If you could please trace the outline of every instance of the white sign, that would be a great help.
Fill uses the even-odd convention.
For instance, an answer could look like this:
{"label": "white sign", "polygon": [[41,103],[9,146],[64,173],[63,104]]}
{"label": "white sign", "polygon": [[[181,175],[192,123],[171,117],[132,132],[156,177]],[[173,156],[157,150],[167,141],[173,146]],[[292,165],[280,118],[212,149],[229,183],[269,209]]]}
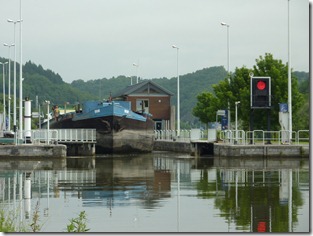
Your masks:
{"label": "white sign", "polygon": [[32,112],[32,118],[39,118],[39,112]]}
{"label": "white sign", "polygon": [[217,115],[221,116],[225,116],[225,110],[218,110],[217,113]]}

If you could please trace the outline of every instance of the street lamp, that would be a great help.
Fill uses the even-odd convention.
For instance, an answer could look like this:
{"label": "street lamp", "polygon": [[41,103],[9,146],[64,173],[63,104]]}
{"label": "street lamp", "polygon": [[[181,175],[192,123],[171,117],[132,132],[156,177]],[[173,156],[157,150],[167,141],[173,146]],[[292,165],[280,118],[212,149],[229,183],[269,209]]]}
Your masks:
{"label": "street lamp", "polygon": [[292,139],[292,93],[291,88],[292,84],[291,83],[291,55],[290,36],[290,13],[289,4],[290,0],[288,0],[288,102],[289,120],[289,142],[291,145]]}
{"label": "street lamp", "polygon": [[172,48],[177,49],[177,135],[179,138],[180,134],[180,86],[179,79],[178,64],[178,60],[179,48],[177,46],[173,45],[172,44]]}
{"label": "street lamp", "polygon": [[20,134],[22,137],[23,131],[23,105],[22,100],[23,102],[22,93],[23,89],[22,66],[22,20],[22,0],[20,0],[20,57],[19,82],[19,126]]}
{"label": "street lamp", "polygon": [[136,83],[138,83],[138,70],[139,64],[133,63],[133,66],[137,67],[136,68]]}
{"label": "street lamp", "polygon": [[240,105],[240,101],[236,101],[235,104],[235,136],[236,134],[235,140],[235,144],[237,144],[238,140],[237,142],[238,138],[238,133],[237,118],[237,107],[239,103]]}
{"label": "street lamp", "polygon": [[13,45],[15,48],[15,44],[12,44],[10,45],[6,43],[4,43],[4,47],[5,46],[9,48],[9,72],[8,77],[9,75],[8,82],[8,101],[9,99],[8,106],[8,129],[11,130],[11,65],[10,67],[11,63],[11,58],[10,49]]}
{"label": "street lamp", "polygon": [[1,63],[3,67],[3,127],[6,132],[6,113],[5,106],[6,108],[5,95],[5,70],[4,65],[7,64],[8,64],[8,62],[2,63],[0,61],[0,65]]}
{"label": "street lamp", "polygon": [[[13,124],[13,128],[14,134],[16,131],[16,127],[17,129],[16,124],[16,46],[14,48],[14,92],[13,90],[14,94],[14,109],[13,113],[14,111]],[[16,45],[15,41],[15,33],[16,23],[20,23],[21,21],[22,20],[18,20],[14,21],[10,19],[8,19],[7,22],[9,23],[13,23],[14,25],[14,45]]]}
{"label": "street lamp", "polygon": [[[221,22],[221,25],[227,27],[227,65],[228,81],[230,85],[230,71],[229,66],[230,56],[229,39],[229,29],[230,25],[225,23],[226,22]],[[230,104],[228,100],[228,129],[231,130],[230,127],[231,122],[230,118],[231,120],[230,109]]]}

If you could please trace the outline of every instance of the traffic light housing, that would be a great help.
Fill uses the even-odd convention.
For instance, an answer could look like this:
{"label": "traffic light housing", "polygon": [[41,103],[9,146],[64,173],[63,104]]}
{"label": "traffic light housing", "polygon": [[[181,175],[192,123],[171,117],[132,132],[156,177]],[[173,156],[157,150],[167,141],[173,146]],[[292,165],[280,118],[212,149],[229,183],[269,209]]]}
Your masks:
{"label": "traffic light housing", "polygon": [[250,91],[251,97],[251,108],[263,108],[263,109],[272,107],[271,106],[271,78],[269,77],[251,77]]}

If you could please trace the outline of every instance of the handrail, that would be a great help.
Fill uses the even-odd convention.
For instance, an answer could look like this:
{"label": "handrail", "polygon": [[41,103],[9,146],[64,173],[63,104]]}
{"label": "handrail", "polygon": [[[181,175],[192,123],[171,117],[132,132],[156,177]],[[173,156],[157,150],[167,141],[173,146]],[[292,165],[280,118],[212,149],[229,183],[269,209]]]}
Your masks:
{"label": "handrail", "polygon": [[[296,137],[296,142],[299,144],[301,140],[304,140],[309,142],[310,139],[309,134],[310,136],[310,131],[308,130],[298,130]],[[307,133],[308,137],[300,137],[301,132],[302,133]]]}
{"label": "handrail", "polygon": [[[290,143],[285,141],[289,135],[289,131],[284,130],[276,131],[252,130],[254,131],[234,130],[224,130],[219,133],[219,139],[225,143],[234,144],[261,144],[263,145],[268,144],[272,144],[272,142],[279,145],[284,144],[298,144],[302,141],[309,141],[309,130],[304,130],[292,131],[292,139]],[[182,141],[187,142],[191,140],[191,130],[181,130],[180,138],[176,136],[177,131],[173,130],[155,130],[155,140],[163,140]],[[206,139],[208,136],[208,131],[200,130],[200,139]]]}
{"label": "handrail", "polygon": [[36,130],[24,130],[22,135],[23,135],[24,144],[28,142],[26,141],[30,141],[30,143],[38,144],[42,143],[46,143],[51,144],[49,143],[68,142],[96,142],[96,129],[43,129],[40,129]]}

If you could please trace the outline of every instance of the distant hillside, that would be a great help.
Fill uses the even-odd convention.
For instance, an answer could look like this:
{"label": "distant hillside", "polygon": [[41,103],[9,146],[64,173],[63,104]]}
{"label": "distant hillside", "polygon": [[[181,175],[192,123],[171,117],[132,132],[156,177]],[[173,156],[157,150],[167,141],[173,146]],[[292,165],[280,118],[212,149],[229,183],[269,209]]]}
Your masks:
{"label": "distant hillside", "polygon": [[298,71],[294,71],[296,72],[291,72],[293,73],[296,78],[297,76],[298,81],[301,82],[305,80],[308,80],[309,78],[309,74],[308,72]]}
{"label": "distant hillside", "polygon": [[299,90],[301,93],[308,94],[310,93],[310,86],[309,73],[305,72],[301,72],[295,71],[297,72],[293,72],[294,76],[298,78]]}
{"label": "distant hillside", "polygon": [[42,101],[49,100],[53,104],[64,104],[65,102],[74,103],[78,101],[82,101],[91,99],[95,98],[90,94],[85,92],[77,89],[73,87],[69,84],[63,81],[59,74],[55,74],[52,70],[44,70],[41,65],[38,66],[30,61],[25,64],[23,68],[23,78],[24,76],[23,89],[24,97],[27,96],[34,101],[37,94],[39,98],[39,102],[44,102]]}
{"label": "distant hillside", "polygon": [[[38,96],[39,105],[46,100],[50,100],[51,104],[63,104],[66,102],[74,103],[78,101],[82,101],[92,99],[95,97],[92,94],[79,90],[73,87],[69,84],[64,82],[60,75],[55,73],[48,69],[44,69],[41,65],[37,65],[28,60],[23,67],[23,100],[27,95],[32,101],[36,101],[36,96]],[[13,64],[12,62],[11,69],[11,97],[13,98],[13,88],[14,82],[13,75],[14,73]],[[16,85],[18,90],[19,90],[19,70],[17,70],[17,81]],[[6,95],[8,88],[8,70],[6,76]],[[0,85],[0,92],[2,93],[3,89],[3,85],[1,81]],[[8,60],[0,58],[1,63]],[[17,93],[17,100],[19,97],[19,91]],[[35,102],[33,102],[32,106],[35,107]],[[17,63],[17,68],[19,68],[19,63]],[[1,79],[2,81],[2,69],[1,71]],[[13,99],[11,100],[13,104]]]}
{"label": "distant hillside", "polygon": [[111,92],[112,94],[116,92],[117,92],[122,89],[131,84],[131,81],[129,77],[121,76],[117,76],[119,77],[114,77],[110,79],[102,78],[104,79],[88,80],[89,81],[77,80],[73,81],[70,85],[74,88],[84,92],[88,93],[93,96],[94,99],[96,99],[100,100],[109,98]]}
{"label": "distant hillside", "polygon": [[[45,100],[49,100],[53,104],[58,104],[62,106],[66,101],[72,104],[88,100],[98,100],[107,99],[109,96],[131,84],[130,77],[122,76],[114,77],[109,79],[105,78],[85,81],[81,80],[76,80],[69,84],[63,81],[60,75],[48,69],[45,69],[40,65],[27,61],[23,68],[23,98],[27,96],[33,101],[32,106],[35,108],[36,95],[41,105]],[[212,84],[217,84],[226,77],[227,73],[223,66],[206,68],[180,76],[180,102],[182,127],[187,124],[191,125],[196,124],[198,119],[192,116],[192,110],[197,101],[196,96],[203,91],[212,92]],[[177,105],[177,77],[172,78],[154,78],[151,80],[170,91],[175,95],[171,98],[172,105]],[[305,72],[292,72],[299,80],[299,84],[300,92],[305,93],[309,93],[309,73]],[[0,95],[0,109],[2,109],[2,69],[0,66]],[[11,68],[11,88],[13,91],[13,62]],[[0,58],[1,63],[8,60],[4,58]],[[6,75],[6,90],[7,88],[8,78]],[[19,78],[18,70],[17,72],[17,78]],[[19,82],[16,87],[19,88]],[[13,92],[11,92],[11,97],[13,96]],[[134,77],[132,82],[135,83]]]}

